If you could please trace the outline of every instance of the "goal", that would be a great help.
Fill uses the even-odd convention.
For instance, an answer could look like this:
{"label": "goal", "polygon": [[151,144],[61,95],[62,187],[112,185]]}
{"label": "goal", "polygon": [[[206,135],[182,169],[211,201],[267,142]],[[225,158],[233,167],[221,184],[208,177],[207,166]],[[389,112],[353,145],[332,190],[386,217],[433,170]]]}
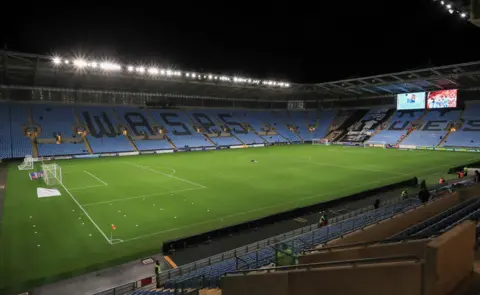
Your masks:
{"label": "goal", "polygon": [[43,175],[43,179],[46,184],[50,186],[53,185],[62,184],[62,171],[61,167],[57,164],[43,164],[42,167]]}
{"label": "goal", "polygon": [[365,148],[368,147],[380,147],[385,149],[389,147],[389,146],[386,142],[380,141],[376,142],[368,141],[370,142],[366,142],[363,144]]}
{"label": "goal", "polygon": [[33,159],[31,155],[26,155],[22,164],[18,165],[18,169],[21,170],[32,170],[34,167],[34,157]]}
{"label": "goal", "polygon": [[329,140],[327,139],[312,139],[312,144],[315,145],[329,145],[331,144]]}

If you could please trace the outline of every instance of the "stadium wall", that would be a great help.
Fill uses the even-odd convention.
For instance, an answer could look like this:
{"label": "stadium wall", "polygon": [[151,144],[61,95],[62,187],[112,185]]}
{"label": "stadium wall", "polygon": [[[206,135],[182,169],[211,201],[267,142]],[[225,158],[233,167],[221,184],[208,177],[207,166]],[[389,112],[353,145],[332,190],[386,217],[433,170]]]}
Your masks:
{"label": "stadium wall", "polygon": [[468,198],[476,197],[480,192],[480,188],[474,186],[454,193],[441,199],[437,199],[425,205],[407,212],[395,215],[391,219],[383,221],[346,235],[340,238],[332,240],[327,243],[328,246],[337,246],[358,243],[362,243],[378,241],[386,239],[416,224],[434,216]]}
{"label": "stadium wall", "polygon": [[256,228],[275,223],[300,217],[313,212],[318,212],[324,210],[333,206],[337,206],[347,202],[364,199],[371,196],[397,188],[409,186],[415,186],[418,182],[417,178],[413,178],[407,180],[381,187],[376,188],[326,202],[316,204],[272,215],[259,219],[203,233],[198,235],[186,237],[179,239],[168,241],[163,244],[163,253],[167,253],[173,249],[177,250],[182,249],[214,239],[230,235],[234,233]]}

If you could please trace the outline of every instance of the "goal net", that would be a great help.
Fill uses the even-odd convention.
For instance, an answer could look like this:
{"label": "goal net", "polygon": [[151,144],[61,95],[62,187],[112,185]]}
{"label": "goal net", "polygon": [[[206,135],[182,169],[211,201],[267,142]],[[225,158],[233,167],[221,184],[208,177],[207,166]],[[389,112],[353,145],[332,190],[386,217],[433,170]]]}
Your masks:
{"label": "goal net", "polygon": [[329,140],[327,139],[312,139],[312,144],[315,145],[329,145],[331,144]]}
{"label": "goal net", "polygon": [[376,147],[385,148],[385,149],[389,147],[389,146],[386,142],[380,141],[376,142],[368,141],[370,142],[366,142],[362,145],[364,145],[364,147]]}
{"label": "goal net", "polygon": [[31,155],[26,155],[22,164],[18,165],[18,169],[21,170],[32,170],[34,167],[34,157],[33,159]]}
{"label": "goal net", "polygon": [[57,164],[43,164],[42,167],[43,175],[43,179],[46,184],[50,186],[53,185],[62,184],[62,172],[61,167]]}

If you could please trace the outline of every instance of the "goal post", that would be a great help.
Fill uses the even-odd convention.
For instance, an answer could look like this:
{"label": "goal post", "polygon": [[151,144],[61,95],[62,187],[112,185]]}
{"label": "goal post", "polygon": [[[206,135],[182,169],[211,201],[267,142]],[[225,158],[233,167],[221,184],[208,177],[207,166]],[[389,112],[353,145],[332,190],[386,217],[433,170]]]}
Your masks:
{"label": "goal post", "polygon": [[376,142],[366,142],[362,145],[366,148],[369,147],[377,147],[383,148],[385,149],[389,147],[389,146],[390,145],[383,141],[380,141]]}
{"label": "goal post", "polygon": [[31,155],[26,155],[22,164],[18,165],[18,169],[21,170],[32,170],[34,167],[34,157],[33,159]]}
{"label": "goal post", "polygon": [[43,179],[45,183],[46,184],[50,186],[53,185],[62,184],[62,171],[61,167],[57,164],[45,164],[40,167],[42,167],[43,175]]}
{"label": "goal post", "polygon": [[315,145],[329,145],[331,144],[329,140],[327,139],[312,139],[312,144]]}

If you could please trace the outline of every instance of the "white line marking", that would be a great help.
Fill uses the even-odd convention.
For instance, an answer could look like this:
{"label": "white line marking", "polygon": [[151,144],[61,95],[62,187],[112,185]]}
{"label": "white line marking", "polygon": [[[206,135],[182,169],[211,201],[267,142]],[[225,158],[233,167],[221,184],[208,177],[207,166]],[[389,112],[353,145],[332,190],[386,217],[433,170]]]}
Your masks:
{"label": "white line marking", "polygon": [[105,185],[105,186],[109,184],[105,182],[93,174],[85,170],[84,171],[85,173],[91,176],[97,180]]}
{"label": "white line marking", "polygon": [[[143,235],[129,239],[123,240],[123,242],[127,242],[156,235],[188,228],[216,221],[222,222],[225,219],[243,215],[267,209],[282,206],[288,204],[299,202],[306,200],[336,193],[357,187],[367,186],[381,182],[391,179],[400,177],[400,174],[395,176],[389,177],[367,183],[363,183],[345,188],[339,190],[329,191],[323,194],[316,195],[299,199],[276,204],[247,211],[225,216],[223,217],[208,220],[184,226],[156,232],[149,234]],[[415,175],[413,174],[421,173],[438,169],[438,167],[443,167],[447,166],[449,167],[453,164],[446,164],[444,165],[440,165],[436,167],[432,168],[425,169],[417,171],[409,175]]]}
{"label": "white line marking", "polygon": [[78,187],[71,188],[69,189],[70,191],[75,190],[80,190],[93,188],[100,187],[104,187],[107,185],[103,185],[104,184],[100,185],[94,185],[90,186]]}
{"label": "white line marking", "polygon": [[150,194],[135,196],[134,197],[122,198],[106,201],[99,202],[93,203],[81,204],[85,207],[89,206],[93,206],[101,204],[105,204],[110,203],[119,202],[148,197],[163,195],[172,194],[189,191],[195,190],[204,189],[203,187],[193,187],[195,188],[191,188],[180,190],[179,190],[164,192]]}
{"label": "white line marking", "polygon": [[150,171],[154,173],[160,174],[164,176],[179,180],[201,188],[206,188],[206,187],[200,184],[184,179],[170,174],[166,174],[160,171],[156,170],[143,166],[134,164],[130,162],[121,162],[138,168]]}
{"label": "white line marking", "polygon": [[301,163],[308,163],[323,166],[333,167],[349,169],[353,170],[368,171],[383,173],[390,174],[406,176],[407,174],[402,173],[390,172],[382,170],[373,169],[363,168],[351,166],[347,166],[332,164],[325,163],[321,162],[311,161],[298,161]]}
{"label": "white line marking", "polygon": [[63,183],[59,181],[59,182],[61,185],[70,196],[72,199],[74,201],[87,217],[90,221],[97,229],[103,236],[107,241],[110,244],[112,244],[110,240],[95,222],[86,211],[75,198],[71,192],[67,189]]}
{"label": "white line marking", "polygon": [[391,176],[393,177],[385,178],[379,180],[367,183],[362,183],[358,185],[352,186],[338,190],[334,191],[330,191],[323,194],[316,195],[300,199],[279,203],[272,205],[251,210],[234,214],[229,215],[196,223],[184,226],[156,232],[149,234],[143,235],[129,239],[123,240],[123,242],[126,242],[156,235],[179,230],[196,226],[216,221],[221,222],[225,219],[227,219],[259,211],[263,211],[263,210],[281,206],[302,201],[335,193],[350,189],[354,187],[359,187],[366,186],[387,180],[393,178],[397,178],[400,176]]}

